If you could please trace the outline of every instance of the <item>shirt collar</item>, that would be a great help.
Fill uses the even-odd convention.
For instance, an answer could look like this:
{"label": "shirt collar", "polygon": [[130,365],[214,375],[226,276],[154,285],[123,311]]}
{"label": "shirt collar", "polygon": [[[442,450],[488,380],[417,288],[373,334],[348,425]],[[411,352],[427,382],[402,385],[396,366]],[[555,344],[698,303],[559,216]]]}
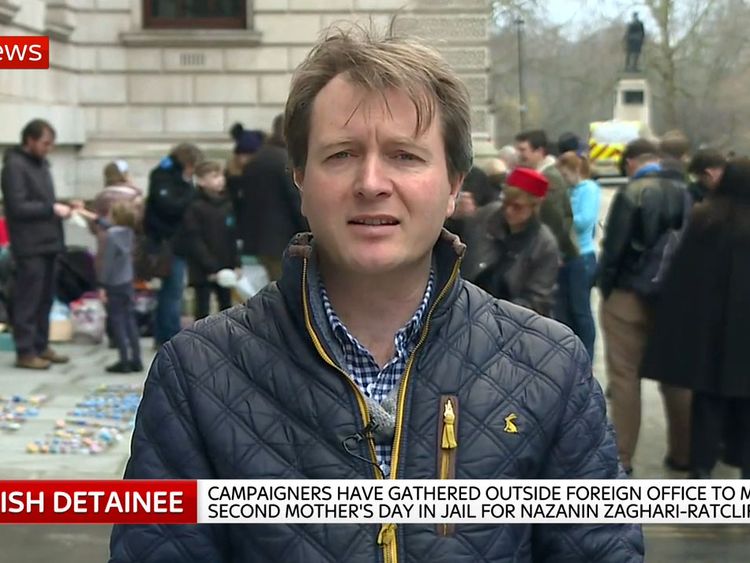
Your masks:
{"label": "shirt collar", "polygon": [[[395,335],[396,355],[404,355],[408,353],[409,349],[419,335],[433,290],[435,276],[432,268],[425,291],[419,306],[412,317]],[[328,321],[339,343],[343,346],[349,343],[362,353],[369,353],[365,347],[351,334],[335,312],[326,291],[323,280],[319,278],[319,285],[321,297]]]}

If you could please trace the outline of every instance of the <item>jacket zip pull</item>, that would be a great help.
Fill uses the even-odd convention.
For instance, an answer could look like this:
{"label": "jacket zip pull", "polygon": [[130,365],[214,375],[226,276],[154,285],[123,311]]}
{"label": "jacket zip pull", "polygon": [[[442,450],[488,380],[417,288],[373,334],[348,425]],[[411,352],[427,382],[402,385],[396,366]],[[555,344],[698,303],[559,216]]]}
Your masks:
{"label": "jacket zip pull", "polygon": [[455,422],[456,416],[453,407],[452,401],[450,399],[445,402],[443,416],[443,420],[442,449],[455,449],[457,446],[457,442],[455,434]]}
{"label": "jacket zip pull", "polygon": [[396,525],[391,523],[392,524],[383,524],[379,532],[377,540],[378,544],[384,548],[385,563],[395,563],[397,559],[396,529]]}
{"label": "jacket zip pull", "polygon": [[[454,478],[454,459],[458,446],[456,434],[457,413],[456,408],[455,398],[449,397],[444,400],[442,416],[442,430],[439,457],[440,461],[439,468],[439,478],[444,480]],[[444,536],[451,536],[455,525],[447,523],[438,524],[438,534]]]}

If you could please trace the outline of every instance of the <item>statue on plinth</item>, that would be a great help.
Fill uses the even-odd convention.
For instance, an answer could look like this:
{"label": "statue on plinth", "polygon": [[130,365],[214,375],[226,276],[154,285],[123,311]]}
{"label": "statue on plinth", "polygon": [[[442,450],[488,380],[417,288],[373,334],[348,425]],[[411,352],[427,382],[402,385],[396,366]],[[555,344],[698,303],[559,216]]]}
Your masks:
{"label": "statue on plinth", "polygon": [[638,13],[634,11],[632,20],[628,25],[624,40],[626,51],[625,72],[639,72],[638,64],[642,48],[645,38],[645,31],[643,23],[639,18]]}

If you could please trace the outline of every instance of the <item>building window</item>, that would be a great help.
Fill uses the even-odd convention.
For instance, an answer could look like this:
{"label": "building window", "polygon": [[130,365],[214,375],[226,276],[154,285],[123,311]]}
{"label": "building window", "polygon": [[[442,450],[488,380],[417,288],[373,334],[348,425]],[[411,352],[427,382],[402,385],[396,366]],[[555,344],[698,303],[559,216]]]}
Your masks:
{"label": "building window", "polygon": [[144,28],[168,28],[177,29],[181,28],[228,29],[243,29],[247,27],[247,0],[143,0]]}

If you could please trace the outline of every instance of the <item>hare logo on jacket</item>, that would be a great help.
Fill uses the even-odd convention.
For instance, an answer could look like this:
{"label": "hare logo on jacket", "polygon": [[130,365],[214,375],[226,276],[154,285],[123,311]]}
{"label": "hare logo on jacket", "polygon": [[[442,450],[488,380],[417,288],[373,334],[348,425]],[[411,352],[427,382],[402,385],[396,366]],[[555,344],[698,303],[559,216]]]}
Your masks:
{"label": "hare logo on jacket", "polygon": [[515,422],[517,419],[517,415],[514,413],[507,415],[504,420],[505,424],[503,431],[507,433],[518,433],[518,429]]}
{"label": "hare logo on jacket", "polygon": [[0,36],[0,69],[49,69],[50,65],[49,52],[49,37],[45,36]]}

